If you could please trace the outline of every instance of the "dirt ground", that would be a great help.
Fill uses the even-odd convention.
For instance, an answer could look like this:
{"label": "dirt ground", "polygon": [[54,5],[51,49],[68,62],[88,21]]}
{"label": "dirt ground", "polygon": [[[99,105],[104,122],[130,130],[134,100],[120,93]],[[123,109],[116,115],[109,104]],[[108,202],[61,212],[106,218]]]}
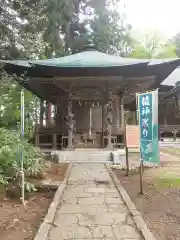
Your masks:
{"label": "dirt ground", "polygon": [[180,240],[180,170],[180,160],[172,156],[161,156],[161,166],[157,168],[144,169],[143,183],[144,185],[144,196],[139,194],[140,190],[140,181],[139,174],[132,172],[129,177],[125,176],[125,171],[119,170],[114,170],[117,176],[140,212],[141,212],[148,226],[154,235],[157,240]]}
{"label": "dirt ground", "polygon": [[50,167],[46,167],[45,170],[45,179],[51,179],[53,181],[62,181],[64,180],[64,176],[66,171],[68,167],[68,164],[55,163],[51,163],[51,166]]}
{"label": "dirt ground", "polygon": [[[0,240],[15,240],[13,239],[22,240],[32,240],[34,237],[44,217],[47,212],[49,206],[52,201],[55,191],[56,190],[47,190],[43,189],[43,192],[36,192],[32,193],[28,199],[27,204],[25,208],[21,205],[17,199],[7,198],[6,194],[2,192],[0,194]],[[67,164],[61,164],[51,163],[48,168],[46,165],[45,174],[45,179],[50,179],[53,181],[62,181],[68,166]]]}
{"label": "dirt ground", "polygon": [[180,157],[180,148],[167,147],[169,148],[165,147],[167,148],[162,148],[161,151],[165,153],[170,154],[174,156]]}

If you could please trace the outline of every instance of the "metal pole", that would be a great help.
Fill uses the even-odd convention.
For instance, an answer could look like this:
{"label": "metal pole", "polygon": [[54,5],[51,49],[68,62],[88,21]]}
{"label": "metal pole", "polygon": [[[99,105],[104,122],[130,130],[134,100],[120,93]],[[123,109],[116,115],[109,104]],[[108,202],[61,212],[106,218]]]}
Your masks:
{"label": "metal pole", "polygon": [[140,166],[139,170],[140,174],[140,194],[144,195],[142,194],[144,194],[143,187],[143,160],[140,161]]}
{"label": "metal pole", "polygon": [[128,148],[127,144],[126,129],[126,120],[124,120],[124,140],[125,146],[126,160],[126,171],[127,177],[129,174],[129,159]]}
{"label": "metal pole", "polygon": [[143,187],[143,159],[141,159],[141,153],[140,146],[141,148],[140,139],[140,121],[139,123],[140,117],[140,112],[139,105],[140,107],[139,102],[139,95],[140,94],[136,93],[136,101],[137,117],[137,122],[139,125],[139,142],[140,158],[140,164],[139,168],[140,180],[140,194],[144,195],[142,194],[144,194]]}
{"label": "metal pole", "polygon": [[[21,200],[23,205],[25,204],[24,189],[24,167],[23,160],[24,162],[24,157],[23,150],[24,152],[23,146],[22,144],[21,148],[22,146],[21,153],[21,160],[20,158],[21,162]],[[24,135],[24,90],[22,90],[21,93],[21,135],[23,141]]]}

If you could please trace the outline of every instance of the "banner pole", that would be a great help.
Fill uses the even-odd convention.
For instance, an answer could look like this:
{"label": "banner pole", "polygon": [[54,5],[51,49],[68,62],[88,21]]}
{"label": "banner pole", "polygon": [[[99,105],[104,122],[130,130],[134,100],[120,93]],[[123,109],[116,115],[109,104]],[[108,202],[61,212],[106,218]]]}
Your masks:
{"label": "banner pole", "polygon": [[140,180],[140,194],[142,194],[142,196],[144,192],[143,191],[143,160],[141,158],[141,148],[140,133],[140,112],[139,105],[140,107],[139,100],[139,94],[136,93],[136,101],[137,117],[137,122],[139,126],[139,146],[140,154],[139,152],[140,162],[139,170]]}
{"label": "banner pole", "polygon": [[140,170],[139,168],[140,172],[140,194],[143,195],[144,194],[143,187],[143,161],[141,158],[140,163]]}
{"label": "banner pole", "polygon": [[126,174],[128,177],[129,173],[129,158],[128,154],[129,156],[128,151],[127,143],[126,130],[126,118],[124,121],[124,137],[125,147],[126,161]]}
{"label": "banner pole", "polygon": [[[25,205],[25,198],[24,194],[25,196],[24,189],[24,152],[23,154],[24,148],[23,150],[23,145],[21,145],[21,160],[20,158],[21,164],[21,200],[23,205]],[[23,141],[24,135],[24,90],[22,90],[21,93],[21,137]]]}

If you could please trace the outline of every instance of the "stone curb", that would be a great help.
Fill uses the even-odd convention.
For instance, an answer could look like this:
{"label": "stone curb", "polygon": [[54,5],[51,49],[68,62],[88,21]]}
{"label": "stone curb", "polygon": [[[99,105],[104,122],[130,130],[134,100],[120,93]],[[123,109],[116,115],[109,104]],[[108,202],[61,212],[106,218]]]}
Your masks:
{"label": "stone curb", "polygon": [[39,229],[34,239],[35,240],[47,240],[49,231],[51,227],[51,225],[53,221],[56,211],[57,208],[60,202],[60,199],[63,193],[65,188],[71,171],[72,165],[73,164],[69,164],[67,171],[66,171],[64,179],[60,184],[57,191],[56,192],[53,200],[44,219],[43,223],[41,224]]}
{"label": "stone curb", "polygon": [[126,190],[125,190],[116,176],[109,165],[107,164],[105,165],[119,193],[123,199],[129,210],[132,215],[132,216],[137,227],[144,239],[145,240],[156,240],[152,233],[148,228],[140,213],[136,208],[136,207],[130,198]]}

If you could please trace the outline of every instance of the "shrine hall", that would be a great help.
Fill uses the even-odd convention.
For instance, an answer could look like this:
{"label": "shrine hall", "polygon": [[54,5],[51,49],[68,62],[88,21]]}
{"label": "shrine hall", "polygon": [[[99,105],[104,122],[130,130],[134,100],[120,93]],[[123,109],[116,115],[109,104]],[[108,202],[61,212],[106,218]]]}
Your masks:
{"label": "shrine hall", "polygon": [[[160,93],[168,92],[171,88],[160,84],[180,65],[180,59],[156,60],[123,58],[123,57],[109,55],[95,50],[93,46],[85,46],[78,52],[68,56],[43,60],[0,60],[4,70],[9,74],[15,74],[18,76],[17,81],[24,87],[39,97],[41,104],[39,118],[35,125],[34,140],[35,145],[41,148],[73,150],[79,148],[100,148],[104,149],[121,148],[124,142],[124,134],[125,124],[136,124],[136,93],[142,92],[159,88]],[[23,75],[23,80],[19,77]]]}

